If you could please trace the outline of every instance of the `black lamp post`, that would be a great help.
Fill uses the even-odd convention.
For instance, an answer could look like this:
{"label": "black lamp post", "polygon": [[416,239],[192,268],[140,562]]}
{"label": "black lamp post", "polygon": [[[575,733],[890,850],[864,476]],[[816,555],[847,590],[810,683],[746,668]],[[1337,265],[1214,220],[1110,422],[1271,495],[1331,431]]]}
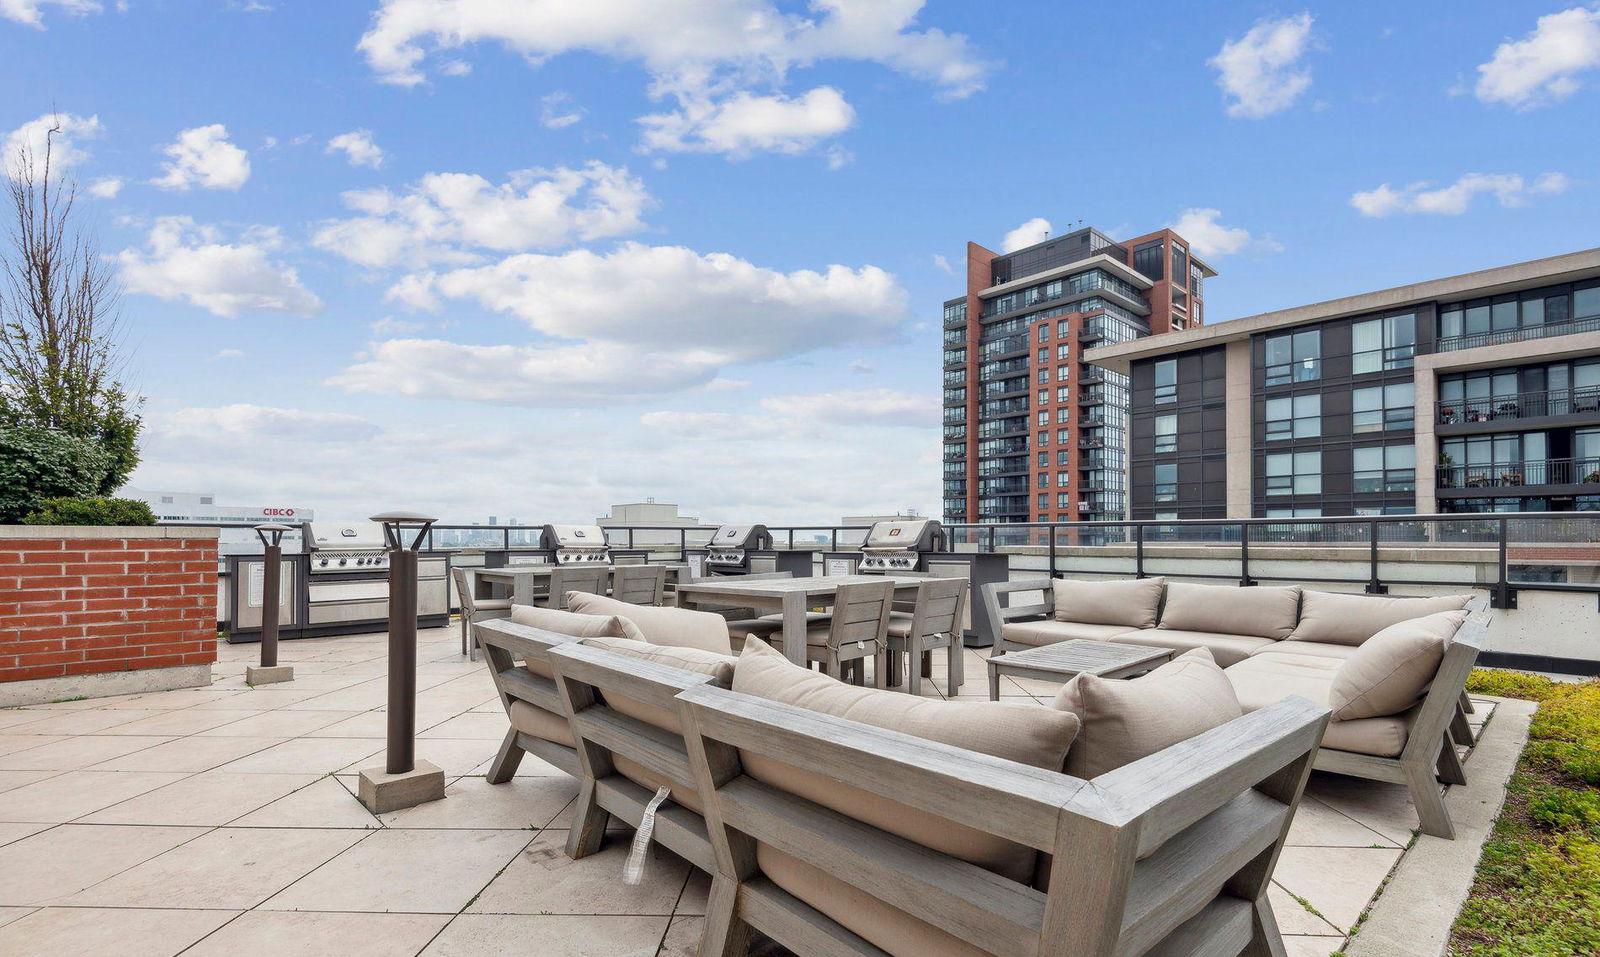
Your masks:
{"label": "black lamp post", "polygon": [[292,666],[278,666],[278,648],[281,596],[282,540],[284,534],[293,530],[290,526],[277,523],[264,523],[253,528],[264,547],[260,663],[258,667],[247,668],[246,683],[252,685],[281,682],[294,679]]}
{"label": "black lamp post", "polygon": [[419,513],[395,511],[372,516],[371,521],[382,523],[389,557],[389,630],[388,705],[386,770],[390,775],[410,773],[415,767],[414,744],[417,651],[418,579],[417,550],[436,519]]}

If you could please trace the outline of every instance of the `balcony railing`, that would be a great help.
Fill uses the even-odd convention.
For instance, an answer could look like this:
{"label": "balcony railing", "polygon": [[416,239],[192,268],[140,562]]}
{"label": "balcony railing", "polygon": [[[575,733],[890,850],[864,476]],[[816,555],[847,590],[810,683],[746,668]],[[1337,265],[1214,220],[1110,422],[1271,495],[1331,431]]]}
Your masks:
{"label": "balcony railing", "polygon": [[1600,494],[1600,457],[1593,458],[1555,459],[1484,465],[1445,465],[1437,468],[1437,485],[1440,490],[1455,489],[1494,489],[1596,484],[1596,494]]}
{"label": "balcony railing", "polygon": [[1548,390],[1441,403],[1438,414],[1440,424],[1474,423],[1600,412],[1600,385],[1573,389]]}
{"label": "balcony railing", "polygon": [[1600,315],[1579,318],[1565,322],[1528,326],[1448,337],[1439,339],[1436,345],[1436,351],[1443,352],[1523,341],[1600,330]]}

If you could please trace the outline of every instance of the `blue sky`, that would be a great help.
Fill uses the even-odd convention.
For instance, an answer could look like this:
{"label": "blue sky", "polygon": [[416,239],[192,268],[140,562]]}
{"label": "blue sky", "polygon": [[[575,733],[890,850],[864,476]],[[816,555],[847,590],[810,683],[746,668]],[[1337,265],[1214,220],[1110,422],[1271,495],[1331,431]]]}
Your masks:
{"label": "blue sky", "polygon": [[650,495],[708,519],[831,522],[843,514],[938,506],[939,304],[962,291],[957,271],[966,239],[993,246],[1036,217],[1062,232],[1081,221],[1125,237],[1175,223],[1222,273],[1206,290],[1211,321],[1596,245],[1600,11],[1576,3],[1106,4],[723,0],[361,0],[327,3],[232,0],[0,0],[0,143],[37,142],[52,113],[86,213],[124,282],[130,381],[147,399],[142,487],[215,491],[234,504],[295,504],[338,517],[415,506],[457,521],[493,515],[571,522]]}

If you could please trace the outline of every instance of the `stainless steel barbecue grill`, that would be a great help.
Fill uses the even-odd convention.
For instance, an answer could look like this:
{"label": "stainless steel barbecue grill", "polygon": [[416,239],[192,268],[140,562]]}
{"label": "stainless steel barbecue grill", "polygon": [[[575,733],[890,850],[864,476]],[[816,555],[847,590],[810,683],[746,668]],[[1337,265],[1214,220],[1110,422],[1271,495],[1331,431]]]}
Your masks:
{"label": "stainless steel barbecue grill", "polygon": [[708,574],[747,574],[752,551],[772,549],[772,537],[763,524],[747,525],[723,525],[716,530],[707,545],[706,565]]}
{"label": "stainless steel barbecue grill", "polygon": [[971,582],[972,596],[967,605],[964,642],[970,647],[988,647],[994,643],[995,625],[980,597],[982,585],[1009,580],[1009,557],[1004,554],[978,552],[972,545],[950,545],[950,535],[938,521],[927,519],[879,521],[870,528],[859,552],[824,552],[824,566],[830,574],[853,572],[860,574],[923,575],[931,577],[965,577]]}
{"label": "stainless steel barbecue grill", "polygon": [[311,554],[310,573],[314,576],[354,571],[386,570],[389,563],[381,525],[373,522],[359,522],[347,524],[324,522],[308,522],[307,549]]}
{"label": "stainless steel barbecue grill", "polygon": [[940,522],[930,519],[881,521],[871,527],[862,546],[857,571],[861,573],[887,573],[922,570],[922,555],[928,552],[943,551],[945,547],[945,536]]}
{"label": "stainless steel barbecue grill", "polygon": [[541,540],[541,548],[552,551],[555,564],[559,565],[576,564],[611,564],[612,558],[602,527],[595,525],[552,525],[544,525]]}

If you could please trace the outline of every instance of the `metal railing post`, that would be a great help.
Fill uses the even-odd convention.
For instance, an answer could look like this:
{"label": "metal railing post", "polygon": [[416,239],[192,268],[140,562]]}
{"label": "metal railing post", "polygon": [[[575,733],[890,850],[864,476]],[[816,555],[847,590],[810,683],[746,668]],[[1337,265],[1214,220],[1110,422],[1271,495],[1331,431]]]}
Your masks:
{"label": "metal railing post", "polygon": [[1145,524],[1136,522],[1133,527],[1135,540],[1135,574],[1138,579],[1146,578],[1145,571],[1144,536]]}
{"label": "metal railing post", "polygon": [[1491,598],[1491,606],[1498,609],[1512,609],[1517,607],[1516,593],[1509,582],[1509,519],[1502,517],[1498,521],[1499,542],[1498,547],[1498,581],[1493,590]]}
{"label": "metal railing post", "polygon": [[1369,581],[1365,589],[1368,594],[1387,594],[1387,586],[1382,583],[1379,576],[1379,524],[1376,519],[1369,523],[1370,547],[1370,558]]}
{"label": "metal railing post", "polygon": [[1048,572],[1050,577],[1055,577],[1057,573],[1057,545],[1056,526],[1052,524],[1046,527],[1046,533],[1048,537],[1048,557],[1049,565]]}
{"label": "metal railing post", "polygon": [[1241,575],[1240,582],[1240,587],[1248,587],[1256,584],[1255,580],[1250,576],[1249,558],[1250,524],[1246,521],[1239,522],[1240,538]]}

